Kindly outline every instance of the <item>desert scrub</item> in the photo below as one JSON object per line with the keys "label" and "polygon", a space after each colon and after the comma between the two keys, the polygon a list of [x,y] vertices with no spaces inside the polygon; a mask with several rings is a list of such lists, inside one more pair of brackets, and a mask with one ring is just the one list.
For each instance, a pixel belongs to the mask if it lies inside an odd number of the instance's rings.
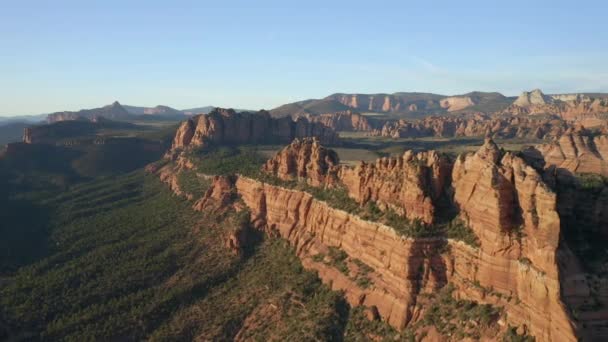
{"label": "desert scrub", "polygon": [[581,174],[577,174],[576,179],[578,183],[583,190],[590,191],[598,191],[604,188],[606,184],[606,180],[603,176],[596,174],[586,173]]}
{"label": "desert scrub", "polygon": [[369,320],[366,316],[365,312],[366,308],[362,306],[358,306],[350,309],[349,319],[345,329],[344,338],[345,341],[372,341],[370,340],[387,341],[414,342],[416,341],[416,335],[408,329],[398,331],[383,320]]}
{"label": "desert scrub", "polygon": [[360,260],[356,258],[351,260],[357,267],[357,273],[354,279],[355,283],[361,288],[365,289],[370,287],[374,283],[368,275],[373,272],[373,268],[372,268]]}
{"label": "desert scrub", "polygon": [[349,269],[346,261],[348,257],[348,254],[339,248],[331,246],[333,247],[329,247],[329,251],[328,254],[331,260],[331,265],[337,269],[342,273],[348,276],[349,274]]}
{"label": "desert scrub", "polygon": [[479,239],[471,228],[463,221],[459,218],[455,218],[447,224],[446,229],[446,235],[448,238],[462,241],[474,247],[480,247]]}
{"label": "desert scrub", "polygon": [[457,300],[452,297],[452,293],[454,289],[453,285],[449,284],[438,293],[427,310],[421,324],[427,326],[434,326],[440,333],[450,336],[456,336],[460,338],[468,337],[476,339],[480,337],[478,331],[480,325],[487,327],[495,323],[500,316],[502,312],[499,308],[496,308],[489,304],[479,304],[476,302],[468,300]]}
{"label": "desert scrub", "polygon": [[460,220],[456,219],[446,224],[438,224],[432,225],[426,224],[419,219],[415,219],[411,220],[399,214],[391,208],[382,211],[374,201],[369,201],[362,205],[358,203],[348,195],[347,189],[343,186],[330,187],[328,188],[310,186],[305,181],[291,180],[282,180],[275,176],[264,172],[258,172],[248,176],[259,181],[269,184],[295,190],[306,192],[312,195],[315,199],[326,202],[330,206],[347,212],[359,216],[363,219],[381,223],[391,227],[399,234],[406,237],[417,238],[423,238],[444,237],[462,241],[474,247],[479,247],[479,241],[473,230]]}
{"label": "desert scrub", "polygon": [[517,333],[517,328],[509,325],[507,330],[505,332],[502,337],[502,341],[505,342],[536,342],[535,337],[531,336],[526,333],[525,333],[521,335]]}
{"label": "desert scrub", "polygon": [[200,176],[193,170],[181,170],[178,174],[177,180],[180,190],[188,194],[192,195],[195,200],[203,196],[207,190],[211,185],[211,179],[206,179]]}
{"label": "desert scrub", "polygon": [[224,146],[222,147],[208,147],[198,150],[189,151],[188,157],[196,166],[197,171],[210,175],[229,175],[234,174],[253,175],[257,174],[264,163],[265,159],[258,151],[257,147],[253,146]]}

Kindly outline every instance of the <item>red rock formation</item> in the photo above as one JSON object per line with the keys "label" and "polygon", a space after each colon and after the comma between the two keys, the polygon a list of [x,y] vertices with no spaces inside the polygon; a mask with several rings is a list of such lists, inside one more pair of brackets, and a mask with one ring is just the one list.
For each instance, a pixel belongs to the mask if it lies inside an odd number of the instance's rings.
{"label": "red rock formation", "polygon": [[310,121],[320,123],[336,131],[370,131],[373,129],[368,119],[364,116],[358,113],[354,113],[350,110],[341,112],[331,113],[316,115],[303,115]]}
{"label": "red rock formation", "polygon": [[594,98],[581,94],[549,95],[545,95],[538,89],[531,92],[523,92],[516,101],[502,112],[517,115],[531,115],[546,114],[557,115],[566,120],[575,120],[586,116],[590,114],[608,113],[608,99],[604,98]]}
{"label": "red rock formation", "polygon": [[211,187],[206,192],[204,196],[199,199],[194,203],[193,208],[198,211],[210,211],[215,212],[227,209],[229,205],[231,205],[235,197],[235,193],[233,191],[233,186],[235,181],[234,177],[228,176],[214,176]]}
{"label": "red rock formation", "polygon": [[316,138],[305,138],[301,140],[297,139],[283,149],[274,157],[268,160],[263,167],[263,171],[270,173],[284,180],[304,180],[313,186],[320,186],[335,183],[336,179],[337,168],[339,164],[339,160],[337,154],[332,150],[327,149],[320,145]]}
{"label": "red rock formation", "polygon": [[[405,209],[405,213],[432,222],[438,205],[434,199],[451,192],[461,216],[479,237],[479,248],[441,237],[419,239],[400,236],[394,229],[330,207],[324,202],[316,200],[308,193],[270,185],[253,179],[238,177],[234,183],[237,193],[251,212],[250,219],[253,227],[276,233],[293,245],[304,266],[318,271],[320,278],[334,289],[343,290],[351,305],[363,305],[377,308],[380,317],[399,329],[422,318],[425,308],[419,301],[419,294],[434,292],[449,282],[457,287],[456,296],[504,307],[508,324],[523,325],[540,341],[576,341],[575,332],[562,299],[561,275],[558,266],[560,227],[556,195],[544,182],[538,172],[518,156],[503,152],[489,139],[477,153],[460,156],[451,169],[449,162],[433,152],[414,154],[410,152],[398,159],[381,159],[373,166],[363,164],[354,169],[343,168],[338,175],[353,197],[370,200]],[[324,167],[309,167],[316,158],[312,158],[314,143],[295,142],[295,146],[282,152],[264,168],[278,175],[316,178],[318,184],[323,184]],[[221,203],[231,184],[230,179],[216,178],[214,186],[199,203],[203,209],[210,203]],[[343,273],[324,260],[333,246],[347,253],[347,271]],[[369,275],[371,286],[363,287],[357,284],[355,258],[372,268]]]}
{"label": "red rock formation", "polygon": [[277,119],[271,118],[268,112],[262,111],[256,114],[250,113],[237,113],[233,110],[217,109],[211,112],[212,113],[195,116],[184,122],[179,127],[172,146],[172,150],[180,149],[190,146],[203,146],[207,144],[226,144],[275,142],[289,142],[296,138],[314,136],[324,143],[337,143],[337,135],[333,130],[319,123],[310,123],[306,118],[299,118],[295,121],[288,117]]}
{"label": "red rock formation", "polygon": [[[401,237],[390,227],[363,220],[356,216],[328,207],[326,203],[315,200],[309,194],[266,184],[240,176],[236,183],[237,191],[251,211],[251,220],[256,227],[275,231],[294,246],[305,267],[317,270],[321,279],[330,284],[333,289],[344,291],[351,305],[375,306],[382,318],[399,329],[421,318],[424,307],[417,306],[418,294],[433,291],[449,282],[457,286],[459,296],[506,307],[509,324],[526,325],[538,341],[574,341],[575,337],[564,308],[561,303],[556,263],[545,263],[555,257],[557,246],[553,246],[555,234],[559,235],[559,220],[556,228],[549,217],[541,219],[537,225],[539,232],[539,238],[523,236],[520,242],[531,263],[521,261],[508,253],[502,253],[495,249],[497,242],[486,240],[478,250],[458,241],[448,241],[450,253],[441,254],[443,239],[410,239]],[[363,289],[353,281],[350,266],[348,276],[313,256],[326,254],[329,247],[338,247],[347,253],[349,257],[358,259],[373,269],[370,275],[373,285]],[[534,206],[550,205],[551,195],[535,189],[535,193],[546,197],[534,200]],[[529,190],[534,187],[533,180],[525,180],[523,176],[516,176],[518,186]],[[501,296],[491,296],[472,287],[473,282],[480,288],[493,289]],[[477,227],[490,230],[497,228],[482,226],[472,214],[469,220]],[[529,192],[523,199],[531,200]],[[518,169],[516,173],[532,171]],[[527,211],[529,203],[522,205]]]}
{"label": "red rock formation", "polygon": [[532,158],[536,157],[544,159],[543,163],[545,167],[555,166],[558,170],[563,170],[572,173],[594,173],[608,176],[608,136],[602,135],[593,137],[584,132],[578,132],[570,130],[554,142],[537,146],[535,148],[524,151],[526,155]]}
{"label": "red rock formation", "polygon": [[339,178],[348,191],[350,196],[362,204],[372,201],[376,202],[382,208],[390,208],[410,219],[419,219],[428,224],[435,222],[437,203],[444,192],[449,181],[451,165],[448,159],[434,151],[415,153],[408,151],[400,158],[382,158],[371,164],[361,162],[356,168],[343,167],[340,171]]}
{"label": "red rock formation", "polygon": [[541,139],[561,135],[570,125],[561,120],[538,119],[532,119],[516,117],[502,117],[490,118],[486,116],[478,115],[473,117],[430,117],[417,121],[409,121],[403,120],[385,123],[382,129],[373,131],[372,135],[396,138],[401,138],[435,136],[441,137],[482,136],[491,136],[495,138],[534,138]]}
{"label": "red rock formation", "polygon": [[[492,265],[488,273],[477,275],[477,280],[490,286],[501,293],[515,293],[519,299],[531,305],[527,310],[516,310],[519,315],[523,315],[530,323],[535,336],[543,340],[556,339],[562,333],[574,334],[560,297],[561,292],[557,262],[557,254],[560,237],[560,220],[557,210],[557,195],[542,181],[542,177],[522,159],[509,153],[502,153],[492,141],[488,140],[477,153],[459,157],[454,166],[453,173],[454,201],[461,211],[461,215],[480,239],[481,248]],[[550,315],[551,319],[547,321],[546,315]]]}

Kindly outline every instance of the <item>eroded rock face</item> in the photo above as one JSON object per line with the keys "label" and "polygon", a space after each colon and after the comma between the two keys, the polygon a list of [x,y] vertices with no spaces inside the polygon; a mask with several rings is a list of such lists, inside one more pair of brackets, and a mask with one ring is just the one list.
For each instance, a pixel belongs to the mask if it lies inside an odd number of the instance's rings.
{"label": "eroded rock face", "polygon": [[[527,258],[531,260],[533,265],[540,268],[550,276],[557,277],[555,253],[559,244],[560,221],[557,209],[556,195],[544,182],[541,175],[521,158],[509,153],[502,153],[491,140],[487,140],[478,152],[464,156],[460,156],[456,162],[453,170],[454,202],[459,207],[461,214],[480,238],[482,246],[485,250],[514,259]],[[526,236],[528,244],[523,245],[519,237],[522,233]]]}
{"label": "eroded rock face", "polygon": [[465,96],[454,96],[443,99],[440,102],[441,107],[446,109],[450,112],[455,111],[462,110],[471,106],[475,105],[475,103],[471,97]]}
{"label": "eroded rock face", "polygon": [[495,138],[533,138],[540,139],[561,136],[571,125],[561,120],[549,119],[531,119],[519,117],[499,117],[491,118],[484,115],[476,115],[471,117],[430,117],[417,121],[400,120],[395,122],[387,122],[381,129],[372,131],[371,135],[400,138],[436,136],[440,137],[477,137],[489,136]]}
{"label": "eroded rock face", "polygon": [[[436,152],[407,153],[401,158],[382,158],[374,164],[362,164],[355,168],[342,167],[337,176],[354,198],[404,209],[405,214],[431,223],[437,217],[438,199],[452,199],[462,217],[479,238],[480,246],[475,247],[439,236],[434,238],[405,238],[389,227],[331,207],[305,192],[275,186],[245,177],[231,178],[216,178],[212,187],[198,204],[201,209],[212,208],[223,202],[227,193],[236,193],[251,212],[249,218],[252,226],[288,240],[306,268],[317,270],[320,278],[336,290],[343,290],[351,305],[363,305],[376,308],[379,316],[395,327],[402,328],[422,318],[425,310],[420,294],[433,292],[449,283],[456,286],[456,296],[503,307],[507,313],[507,322],[512,325],[523,325],[540,341],[576,341],[576,335],[562,299],[562,291],[573,291],[561,288],[558,254],[568,254],[560,250],[560,218],[558,214],[556,194],[545,184],[540,174],[522,158],[500,150],[490,139],[477,153],[460,156],[454,165]],[[324,184],[331,168],[327,159],[328,153],[313,141],[298,141],[282,151],[263,168],[276,175],[316,179],[314,184]],[[326,260],[332,248],[339,248],[347,254],[347,272],[341,271]],[[362,286],[355,281],[358,272],[355,259],[370,267],[369,286]],[[238,234],[227,241],[239,249]]]}
{"label": "eroded rock face", "polygon": [[450,181],[450,175],[451,163],[447,158],[434,151],[415,153],[408,151],[402,157],[394,158],[382,158],[373,163],[369,164],[362,162],[354,168],[344,167],[340,170],[339,178],[348,191],[350,196],[363,205],[371,200],[383,207],[392,209],[410,219],[419,219],[426,223],[434,223],[436,219],[436,208],[441,197],[446,195],[446,187]]}
{"label": "eroded rock face", "polygon": [[[527,301],[530,306],[528,310],[522,312],[535,326],[535,336],[544,340],[556,339],[559,331],[572,333],[568,316],[564,310],[560,296],[561,292],[557,262],[557,254],[560,238],[560,219],[557,209],[557,196],[543,181],[541,175],[521,158],[509,153],[504,153],[489,139],[477,153],[458,157],[452,173],[454,191],[454,201],[459,208],[461,217],[466,221],[480,239],[481,248],[491,263],[490,272],[478,275],[478,280],[491,286],[502,293],[517,293],[520,300]],[[551,315],[551,320],[547,322],[543,315]]]}
{"label": "eroded rock face", "polygon": [[334,184],[336,180],[337,169],[339,164],[339,158],[335,152],[322,146],[316,138],[306,138],[302,139],[296,139],[289,145],[283,149],[274,157],[268,160],[262,170],[276,176],[284,180],[304,180],[313,186],[321,186]]}
{"label": "eroded rock face", "polygon": [[[521,249],[541,248],[539,252],[525,251],[533,261],[521,262],[517,258],[494,248],[498,242],[486,241],[478,250],[461,242],[438,239],[413,239],[400,237],[394,230],[381,224],[363,220],[357,216],[329,207],[306,193],[270,185],[251,179],[240,177],[236,183],[237,191],[246,205],[251,209],[251,221],[256,227],[276,232],[292,244],[305,267],[317,270],[322,280],[337,290],[343,290],[351,305],[363,305],[377,308],[379,315],[393,326],[402,328],[422,317],[424,307],[417,306],[419,294],[435,291],[449,282],[458,287],[458,296],[505,307],[509,324],[526,325],[539,342],[556,340],[575,341],[575,336],[560,298],[560,291],[556,263],[541,263],[555,256],[556,250],[550,255],[545,255],[552,241],[545,242],[543,236],[552,236],[553,232],[541,232],[540,241],[534,241],[526,236],[521,237]],[[356,258],[373,269],[369,276],[373,285],[369,287],[359,287],[352,278],[314,256],[327,254],[328,248],[338,247],[347,253],[350,258]],[[553,227],[548,217],[537,224],[540,230],[554,228],[559,235],[559,226]],[[522,188],[531,188],[532,182],[518,177]],[[501,295],[490,296],[478,288],[489,289]],[[450,244],[449,253],[441,253],[446,243]],[[477,228],[482,225],[472,216]],[[483,229],[491,230],[496,228],[483,226]]]}
{"label": "eroded rock face", "polygon": [[371,124],[367,118],[359,113],[355,113],[349,110],[349,111],[322,114],[318,115],[304,115],[310,121],[320,123],[336,131],[370,131],[373,129]]}
{"label": "eroded rock face", "polygon": [[235,177],[231,176],[214,176],[211,187],[206,191],[205,195],[196,201],[193,206],[193,209],[199,211],[208,211],[215,212],[225,210],[231,205],[235,198],[234,187]]}
{"label": "eroded rock face", "polygon": [[538,146],[523,152],[531,158],[544,159],[544,167],[549,167],[553,166],[558,169],[558,172],[583,173],[594,173],[608,176],[608,136],[604,135],[600,135],[594,137],[584,132],[577,132],[569,131],[557,140],[551,143]]}
{"label": "eroded rock face", "polygon": [[262,143],[290,142],[295,138],[316,136],[322,143],[337,143],[337,134],[330,128],[319,123],[312,123],[304,118],[299,118],[295,121],[288,117],[277,119],[271,118],[268,112],[262,111],[258,113],[237,113],[233,110],[220,109],[218,108],[210,113],[195,116],[184,122],[179,127],[172,146],[172,150],[180,149],[190,146],[203,146],[210,143],[215,144]]}
{"label": "eroded rock face", "polygon": [[604,113],[608,112],[608,100],[604,98],[594,98],[581,94],[568,94],[546,95],[538,89],[529,92],[523,92],[514,103],[503,111],[505,113],[520,115],[552,114],[557,115],[567,120],[575,120],[586,115]]}

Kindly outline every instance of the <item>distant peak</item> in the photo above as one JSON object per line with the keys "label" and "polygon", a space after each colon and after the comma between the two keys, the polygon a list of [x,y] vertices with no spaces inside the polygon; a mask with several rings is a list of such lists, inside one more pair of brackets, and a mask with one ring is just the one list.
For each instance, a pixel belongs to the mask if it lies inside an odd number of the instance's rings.
{"label": "distant peak", "polygon": [[490,137],[486,137],[483,146],[475,153],[482,159],[491,161],[496,164],[501,157],[502,153],[500,149],[494,141]]}
{"label": "distant peak", "polygon": [[513,104],[522,107],[527,107],[533,105],[543,105],[550,104],[554,101],[551,97],[547,96],[539,89],[535,89],[531,91],[525,91],[517,98]]}

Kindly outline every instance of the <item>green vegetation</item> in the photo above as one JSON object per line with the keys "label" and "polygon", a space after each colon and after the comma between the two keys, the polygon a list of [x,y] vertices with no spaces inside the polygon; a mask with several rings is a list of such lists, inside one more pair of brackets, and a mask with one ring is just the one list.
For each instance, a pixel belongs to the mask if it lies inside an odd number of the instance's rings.
{"label": "green vegetation", "polygon": [[357,266],[357,272],[356,276],[355,281],[359,287],[364,288],[364,289],[369,287],[373,284],[372,280],[368,277],[369,273],[373,272],[373,268],[372,268],[360,260],[358,259],[354,259],[352,260]]}
{"label": "green vegetation", "polygon": [[329,251],[328,255],[331,260],[331,265],[337,269],[344,274],[348,276],[350,272],[346,261],[348,257],[348,254],[339,248],[331,246],[329,247]]}
{"label": "green vegetation", "polygon": [[446,285],[436,296],[426,311],[423,320],[419,323],[424,326],[434,326],[441,333],[448,336],[455,336],[461,339],[467,337],[479,339],[479,327],[487,327],[496,322],[501,314],[501,310],[489,304],[478,304],[477,302],[466,300],[457,300],[452,297],[452,293],[455,288],[451,285]]}
{"label": "green vegetation", "polygon": [[[74,186],[62,194],[49,196],[44,194],[29,197],[48,211],[40,245],[47,247],[45,251],[26,260],[13,260],[13,265],[6,265],[0,293],[0,335],[16,339],[107,340],[123,339],[182,340],[197,337],[213,340],[231,340],[240,330],[241,336],[256,340],[272,338],[287,340],[317,339],[331,341],[342,337],[348,309],[341,295],[326,288],[313,273],[305,271],[287,243],[277,239],[269,239],[251,247],[251,254],[245,258],[233,255],[224,248],[223,233],[246,221],[246,211],[224,218],[210,216],[192,211],[188,202],[175,197],[154,177],[137,172],[122,176],[105,178]],[[25,211],[17,212],[8,224],[12,227],[32,213]],[[10,231],[2,231],[2,241]],[[26,246],[29,241],[18,242]]]}
{"label": "green vegetation", "polygon": [[214,175],[242,174],[246,175],[257,174],[266,160],[258,151],[257,147],[253,146],[224,146],[215,148],[208,148],[200,150],[192,151],[190,157],[195,164],[198,171],[205,174]]}
{"label": "green vegetation", "polygon": [[579,184],[584,191],[591,191],[595,192],[600,191],[606,186],[607,182],[605,178],[601,175],[597,174],[576,174],[576,178]]}
{"label": "green vegetation", "polygon": [[358,215],[364,219],[382,223],[391,227],[400,234],[407,237],[420,238],[444,237],[462,241],[474,247],[479,247],[479,242],[477,237],[470,227],[460,220],[456,219],[445,224],[428,225],[417,219],[413,220],[409,220],[391,209],[383,211],[378,208],[377,204],[371,201],[362,206],[349,196],[347,190],[343,187],[325,188],[309,186],[306,182],[293,180],[289,181],[282,180],[276,177],[263,172],[258,172],[247,176],[269,184],[306,192],[312,195],[315,199],[326,202],[331,207],[342,210],[352,214]]}
{"label": "green vegetation", "polygon": [[466,225],[467,224],[458,218],[455,218],[447,224],[446,230],[446,234],[448,238],[462,241],[474,247],[479,247],[480,245],[479,240],[472,229]]}
{"label": "green vegetation", "polygon": [[521,335],[517,333],[517,328],[515,327],[509,326],[505,333],[503,334],[502,341],[505,342],[534,342],[536,341],[535,337],[531,336],[530,336],[525,333]]}
{"label": "green vegetation", "polygon": [[181,191],[192,195],[196,199],[202,197],[210,186],[212,181],[211,179],[201,176],[197,175],[197,172],[193,170],[181,170],[178,174],[178,185]]}
{"label": "green vegetation", "polygon": [[387,342],[392,341],[415,342],[416,338],[415,334],[408,329],[399,332],[385,322],[378,320],[369,320],[366,316],[365,312],[366,308],[362,306],[358,306],[350,310],[349,320],[344,335],[344,340],[349,341],[369,341],[374,340]]}

